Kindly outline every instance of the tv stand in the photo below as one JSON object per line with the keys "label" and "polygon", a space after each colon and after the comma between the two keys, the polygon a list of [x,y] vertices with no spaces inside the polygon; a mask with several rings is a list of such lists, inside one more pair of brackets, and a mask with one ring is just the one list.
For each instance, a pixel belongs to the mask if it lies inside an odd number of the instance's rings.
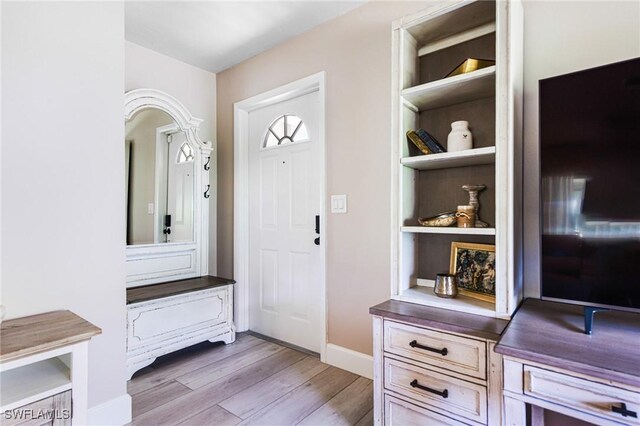
{"label": "tv stand", "polygon": [[584,334],[591,335],[593,330],[593,326],[594,316],[597,312],[610,311],[610,309],[597,307],[593,307],[585,306],[584,309]]}
{"label": "tv stand", "polygon": [[[640,425],[640,314],[613,311],[599,318],[598,332],[592,335],[584,335],[583,324],[585,311],[580,306],[532,299],[527,299],[519,309],[496,345],[495,351],[503,355],[503,386],[505,425],[512,426],[527,424],[527,410],[535,425],[544,425],[545,411],[550,411],[598,425]],[[591,315],[596,311],[587,311]]]}

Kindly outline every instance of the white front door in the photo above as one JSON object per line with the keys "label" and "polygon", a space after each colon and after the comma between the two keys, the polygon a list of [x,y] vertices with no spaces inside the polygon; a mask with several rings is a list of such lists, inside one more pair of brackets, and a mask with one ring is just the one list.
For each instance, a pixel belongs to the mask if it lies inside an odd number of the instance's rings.
{"label": "white front door", "polygon": [[321,319],[323,285],[321,278],[323,241],[316,241],[316,218],[321,213],[321,162],[319,138],[319,92],[314,92],[249,112],[249,330],[317,352],[321,351],[323,329]]}

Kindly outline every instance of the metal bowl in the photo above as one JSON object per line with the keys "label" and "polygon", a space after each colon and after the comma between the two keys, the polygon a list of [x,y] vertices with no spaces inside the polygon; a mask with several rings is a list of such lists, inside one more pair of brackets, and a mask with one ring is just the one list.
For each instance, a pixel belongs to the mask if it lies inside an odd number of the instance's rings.
{"label": "metal bowl", "polygon": [[436,227],[447,227],[453,225],[456,221],[456,212],[452,211],[448,212],[441,213],[432,217],[427,218],[423,218],[417,219],[421,226]]}

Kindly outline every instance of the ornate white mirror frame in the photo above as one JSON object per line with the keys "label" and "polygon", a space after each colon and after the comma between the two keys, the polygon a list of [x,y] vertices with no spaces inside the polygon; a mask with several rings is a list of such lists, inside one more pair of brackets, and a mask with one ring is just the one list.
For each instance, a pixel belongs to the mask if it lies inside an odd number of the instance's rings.
{"label": "ornate white mirror frame", "polygon": [[156,283],[196,277],[208,274],[208,257],[209,199],[213,193],[209,183],[211,161],[212,143],[200,140],[198,135],[199,125],[203,120],[193,117],[182,103],[167,93],[153,89],[144,88],[129,91],[125,95],[125,121],[129,120],[138,112],[144,109],[154,108],[164,111],[172,117],[179,129],[185,133],[187,140],[194,150],[194,240],[189,242],[135,245],[126,247],[126,261],[127,287],[134,287]]}

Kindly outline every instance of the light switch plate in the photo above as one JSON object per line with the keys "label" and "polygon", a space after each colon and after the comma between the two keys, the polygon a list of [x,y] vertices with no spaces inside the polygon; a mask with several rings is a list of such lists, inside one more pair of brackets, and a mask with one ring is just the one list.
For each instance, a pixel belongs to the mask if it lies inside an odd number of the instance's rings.
{"label": "light switch plate", "polygon": [[331,198],[331,213],[347,213],[347,195],[342,194],[344,195],[332,195]]}
{"label": "light switch plate", "polygon": [[148,214],[154,214],[154,203],[148,203]]}

